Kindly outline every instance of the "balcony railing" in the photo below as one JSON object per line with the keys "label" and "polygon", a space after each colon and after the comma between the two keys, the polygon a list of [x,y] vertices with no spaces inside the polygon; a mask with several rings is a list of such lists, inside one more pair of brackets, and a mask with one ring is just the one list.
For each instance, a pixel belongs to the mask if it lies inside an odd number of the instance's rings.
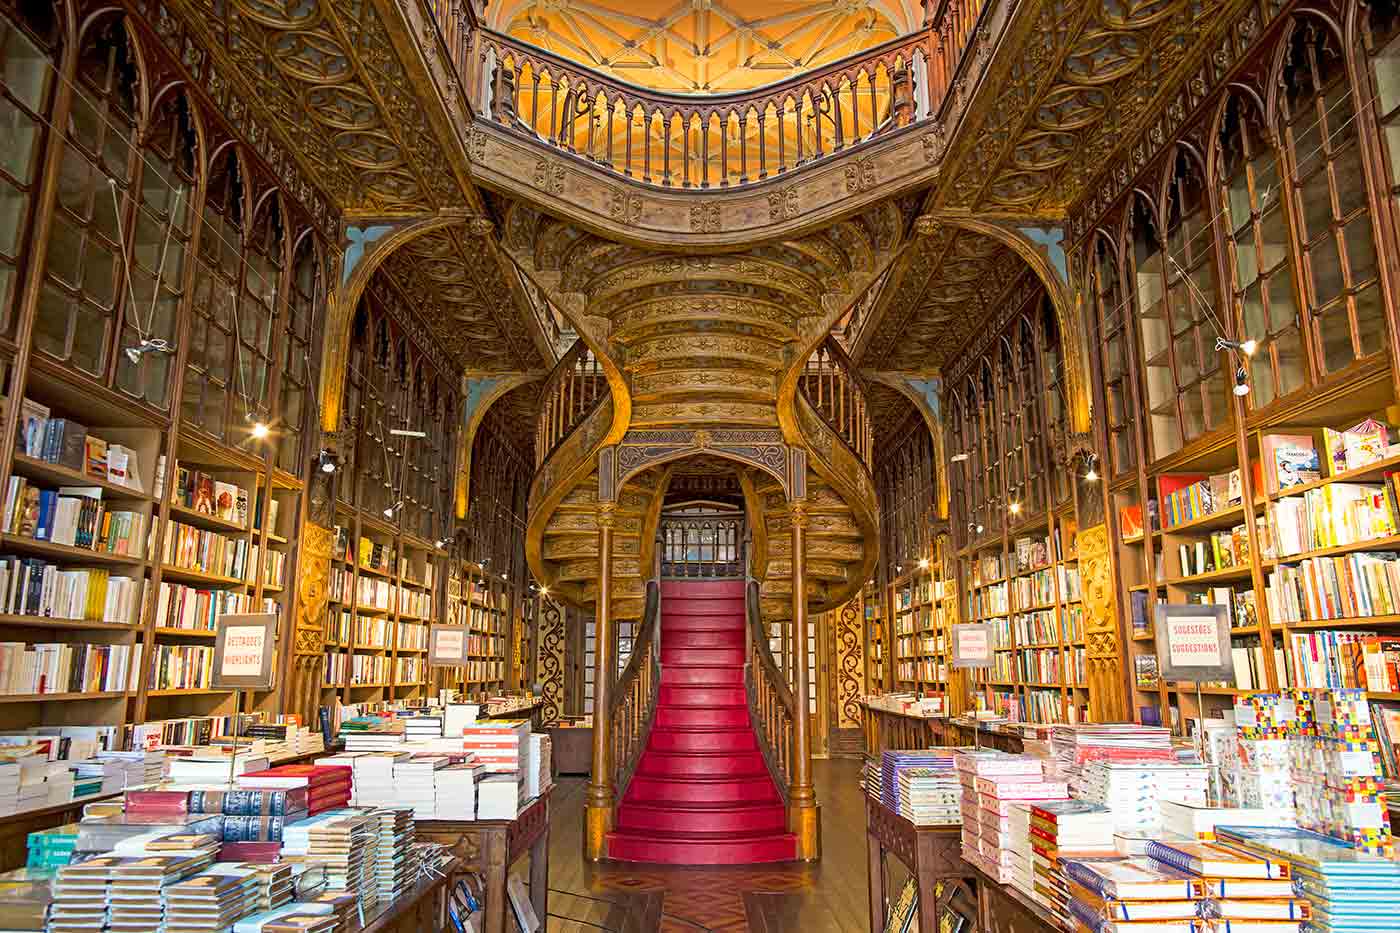
{"label": "balcony railing", "polygon": [[507,36],[483,29],[477,51],[477,112],[485,118],[639,182],[663,188],[729,188],[777,176],[926,119],[930,114],[928,35],[922,32],[902,37],[836,63],[756,91],[701,97],[653,92],[608,77]]}
{"label": "balcony railing", "polygon": [[683,515],[662,515],[658,530],[658,545],[661,575],[666,578],[741,578],[745,575],[744,520],[741,513],[716,513],[709,514]]}
{"label": "balcony railing", "polygon": [[807,401],[866,466],[870,468],[873,439],[872,426],[864,381],[836,339],[829,335],[808,359],[799,386]]}
{"label": "balcony railing", "polygon": [[665,188],[699,189],[732,187],[763,181],[925,121],[937,114],[959,74],[963,58],[983,17],[986,0],[925,0],[925,28],[795,77],[754,90],[702,96],[652,91],[605,75],[547,51],[480,25],[478,0],[416,0],[427,7],[479,120],[483,118],[644,184]]}
{"label": "balcony railing", "polygon": [[610,393],[605,374],[597,359],[580,338],[561,358],[549,375],[542,390],[540,411],[537,423],[536,450],[537,466],[544,463],[554,451],[568,436]]}

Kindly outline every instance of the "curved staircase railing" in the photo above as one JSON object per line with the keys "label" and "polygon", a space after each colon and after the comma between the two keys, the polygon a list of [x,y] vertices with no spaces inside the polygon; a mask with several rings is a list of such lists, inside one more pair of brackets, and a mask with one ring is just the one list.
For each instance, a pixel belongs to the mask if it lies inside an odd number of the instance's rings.
{"label": "curved staircase railing", "polygon": [[575,342],[554,367],[546,381],[541,394],[541,408],[537,423],[536,446],[536,466],[543,464],[579,424],[585,420],[601,402],[611,396],[607,380],[599,361],[580,338]]}
{"label": "curved staircase railing", "polygon": [[811,355],[799,380],[799,387],[809,404],[841,438],[869,471],[871,464],[873,432],[867,400],[868,396],[866,384],[835,337],[828,336]]}
{"label": "curved staircase railing", "polygon": [[[930,33],[920,30],[792,78],[754,90],[722,94],[681,94],[651,91],[611,77],[514,38],[482,28],[472,68],[477,85],[472,104],[483,118],[644,184],[665,188],[725,188],[757,182],[823,159],[928,119],[947,90],[929,82],[952,72],[961,48],[950,65],[930,61]],[[957,4],[980,8],[979,0]]]}
{"label": "curved staircase railing", "polygon": [[759,584],[751,579],[746,586],[747,645],[745,675],[750,721],[757,734],[761,750],[770,774],[786,806],[793,761],[793,733],[797,707],[791,687],[772,655],[767,634],[763,626],[759,605]]}
{"label": "curved staircase railing", "polygon": [[620,802],[637,767],[651,730],[661,678],[659,623],[660,593],[658,583],[654,580],[647,583],[645,610],[631,656],[614,687],[610,710],[613,774],[615,799]]}

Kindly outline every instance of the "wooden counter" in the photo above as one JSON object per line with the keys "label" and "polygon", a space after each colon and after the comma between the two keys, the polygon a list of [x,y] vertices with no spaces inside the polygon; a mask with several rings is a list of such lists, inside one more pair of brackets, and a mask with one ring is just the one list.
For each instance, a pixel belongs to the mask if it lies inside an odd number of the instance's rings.
{"label": "wooden counter", "polygon": [[485,896],[483,933],[505,933],[510,912],[506,884],[512,867],[527,854],[530,860],[528,879],[530,896],[535,912],[543,924],[547,915],[550,788],[524,808],[514,820],[461,821],[457,820],[418,820],[415,825],[419,839],[445,844],[458,863],[448,877],[453,886],[461,875],[478,872],[484,880]]}
{"label": "wooden counter", "polygon": [[966,747],[978,745],[1014,753],[1023,752],[1023,741],[1020,736],[987,726],[961,722],[944,717],[925,716],[912,712],[903,712],[862,702],[866,752],[875,756],[886,750],[905,750],[944,746]]}
{"label": "wooden counter", "polygon": [[365,919],[364,927],[358,928],[364,933],[434,933],[447,929],[448,921],[446,909],[448,894],[448,874],[427,880],[420,881],[393,902],[379,904]]}

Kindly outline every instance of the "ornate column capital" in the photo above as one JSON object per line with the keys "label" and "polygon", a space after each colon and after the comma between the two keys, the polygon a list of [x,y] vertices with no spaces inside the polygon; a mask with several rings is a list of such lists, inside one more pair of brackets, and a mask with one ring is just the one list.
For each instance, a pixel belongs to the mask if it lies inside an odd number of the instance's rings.
{"label": "ornate column capital", "polygon": [[792,526],[796,528],[807,529],[809,520],[808,507],[808,502],[804,497],[791,500],[788,504],[789,514]]}
{"label": "ornate column capital", "polygon": [[598,510],[596,520],[599,528],[613,528],[616,523],[616,512],[617,504],[614,502],[603,502],[598,504]]}

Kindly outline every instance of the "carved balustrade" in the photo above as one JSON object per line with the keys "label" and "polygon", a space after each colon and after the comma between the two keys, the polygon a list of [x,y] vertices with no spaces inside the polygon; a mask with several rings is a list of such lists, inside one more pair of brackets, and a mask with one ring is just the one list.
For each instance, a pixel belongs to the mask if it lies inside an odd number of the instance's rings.
{"label": "carved balustrade", "polygon": [[647,587],[645,610],[632,653],[613,690],[610,711],[610,740],[612,744],[613,778],[616,800],[621,801],[646,745],[651,728],[661,679],[659,625],[659,589],[656,581],[649,581]]}
{"label": "carved balustrade", "polygon": [[814,409],[841,438],[868,470],[870,466],[873,435],[864,381],[837,340],[829,335],[809,358],[799,383],[799,388]]}
{"label": "carved balustrade", "polygon": [[794,754],[793,739],[797,706],[791,686],[771,654],[768,634],[761,619],[758,582],[751,580],[746,587],[747,641],[745,676],[750,720],[757,734],[760,748],[770,773],[786,804]]}
{"label": "carved balustrade", "polygon": [[596,358],[581,339],[575,342],[554,367],[544,386],[541,397],[541,409],[537,424],[536,445],[537,467],[545,462],[578,425],[587,418],[602,401],[611,396],[604,371]]}
{"label": "carved balustrade", "polygon": [[929,34],[919,31],[787,80],[752,91],[721,94],[689,95],[650,91],[609,77],[508,36],[482,28],[472,71],[477,79],[473,102],[479,116],[642,183],[664,188],[734,187],[776,176],[926,120],[939,99],[929,94],[928,74],[951,71],[929,63]]}

